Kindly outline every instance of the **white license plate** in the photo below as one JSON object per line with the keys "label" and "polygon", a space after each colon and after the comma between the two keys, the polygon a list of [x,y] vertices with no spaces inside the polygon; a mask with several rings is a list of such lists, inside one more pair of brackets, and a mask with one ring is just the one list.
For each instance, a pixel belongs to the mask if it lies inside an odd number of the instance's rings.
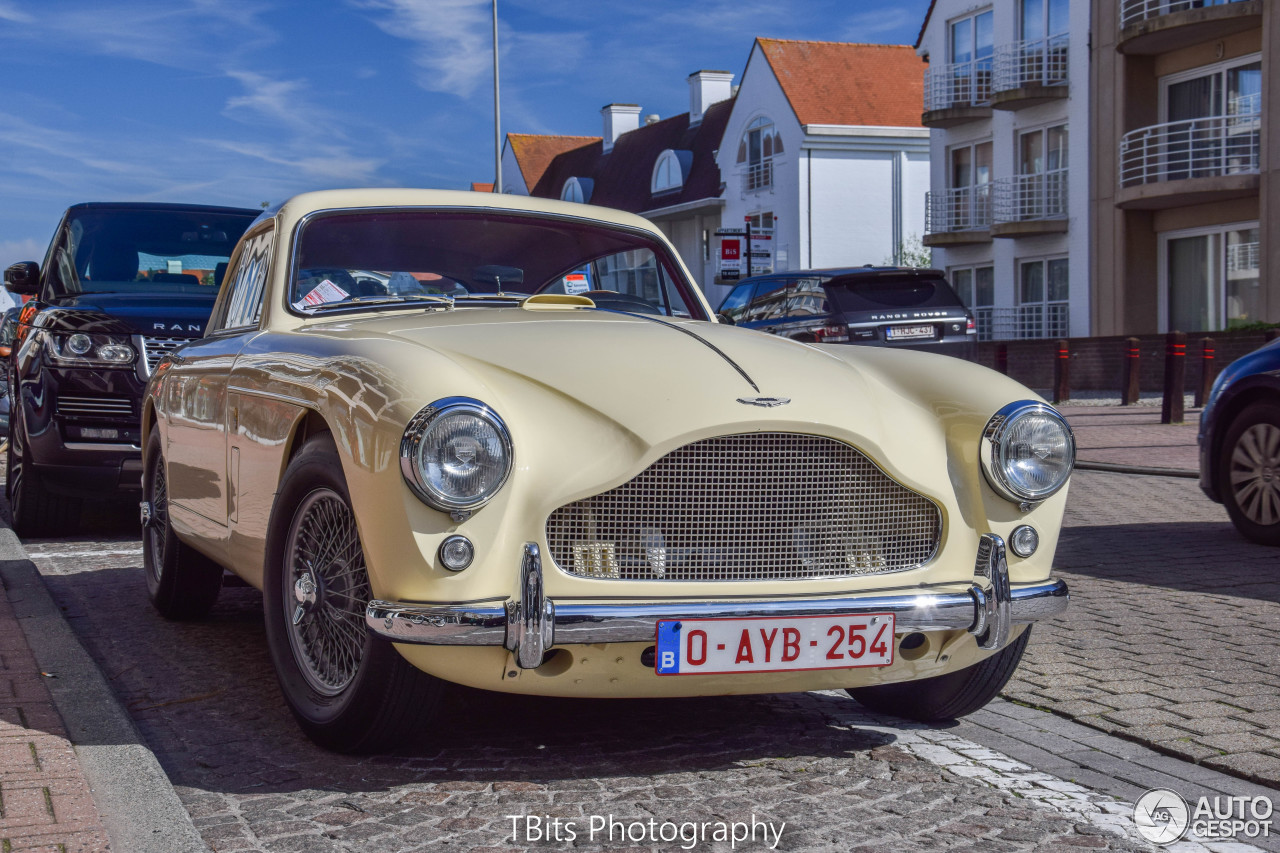
{"label": "white license plate", "polygon": [[887,330],[887,337],[892,340],[907,339],[930,338],[934,337],[935,331],[933,325],[920,325],[918,326],[905,326],[889,327]]}
{"label": "white license plate", "polygon": [[854,616],[764,617],[679,620],[661,620],[657,625],[655,670],[658,675],[691,675],[721,673],[795,671],[890,666],[894,661],[894,614],[886,613]]}

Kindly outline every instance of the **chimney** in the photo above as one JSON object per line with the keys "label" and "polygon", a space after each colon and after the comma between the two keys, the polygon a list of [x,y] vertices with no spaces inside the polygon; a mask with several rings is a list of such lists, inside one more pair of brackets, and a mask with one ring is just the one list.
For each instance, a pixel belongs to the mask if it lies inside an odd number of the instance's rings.
{"label": "chimney", "polygon": [[603,117],[603,150],[606,154],[611,150],[618,137],[629,131],[638,129],[639,125],[640,107],[634,104],[623,104],[613,103],[605,106],[600,110]]}
{"label": "chimney", "polygon": [[701,70],[689,75],[688,80],[690,91],[690,126],[700,123],[706,110],[715,103],[729,99],[733,94],[732,87],[733,73],[725,71]]}

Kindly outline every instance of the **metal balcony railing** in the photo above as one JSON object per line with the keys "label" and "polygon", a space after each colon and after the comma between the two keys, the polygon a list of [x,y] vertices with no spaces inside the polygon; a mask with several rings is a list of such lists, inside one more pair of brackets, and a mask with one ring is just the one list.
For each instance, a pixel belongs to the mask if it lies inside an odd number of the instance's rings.
{"label": "metal balcony railing", "polygon": [[1023,305],[1011,307],[977,307],[973,309],[979,341],[997,341],[1069,338],[1069,304],[1064,302],[1052,302]]}
{"label": "metal balcony railing", "polygon": [[1259,268],[1259,242],[1247,242],[1227,246],[1227,268],[1229,273],[1243,272],[1256,274]]}
{"label": "metal balcony railing", "polygon": [[991,93],[993,61],[991,56],[969,62],[932,67],[925,71],[924,96],[924,110],[931,111],[962,107],[989,106]]}
{"label": "metal balcony railing", "polygon": [[1067,169],[1045,173],[1024,175],[1000,179],[994,182],[993,222],[999,223],[1065,219],[1067,215]]}
{"label": "metal balcony railing", "polygon": [[1055,86],[1068,84],[1068,60],[1069,34],[1064,33],[1040,39],[1022,41],[999,46],[995,52],[994,73],[994,92],[1000,92],[1035,86]]}
{"label": "metal balcony railing", "polygon": [[1242,0],[1123,0],[1119,6],[1119,25],[1121,29],[1157,17],[1196,8],[1228,5]]}
{"label": "metal balcony railing", "polygon": [[[1125,187],[1193,178],[1255,173],[1259,172],[1260,112],[1254,111],[1249,113],[1210,117],[1159,124],[1131,131],[1123,136],[1120,143],[1120,186]],[[1245,104],[1251,99],[1239,99]]]}
{"label": "metal balcony railing", "polygon": [[945,233],[969,231],[979,231],[989,229],[991,222],[991,184],[982,184],[972,187],[958,188],[926,193],[926,233]]}
{"label": "metal balcony railing", "polygon": [[772,186],[773,169],[771,160],[765,160],[759,163],[750,165],[742,172],[743,190],[748,192],[768,188]]}

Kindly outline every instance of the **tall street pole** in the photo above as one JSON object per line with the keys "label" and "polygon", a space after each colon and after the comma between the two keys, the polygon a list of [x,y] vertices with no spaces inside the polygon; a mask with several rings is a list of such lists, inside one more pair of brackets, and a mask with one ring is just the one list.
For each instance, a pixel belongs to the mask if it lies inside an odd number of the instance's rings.
{"label": "tall street pole", "polygon": [[493,42],[494,111],[495,155],[495,177],[494,192],[501,193],[502,189],[501,136],[500,117],[499,82],[498,23],[497,8],[497,0],[492,0]]}

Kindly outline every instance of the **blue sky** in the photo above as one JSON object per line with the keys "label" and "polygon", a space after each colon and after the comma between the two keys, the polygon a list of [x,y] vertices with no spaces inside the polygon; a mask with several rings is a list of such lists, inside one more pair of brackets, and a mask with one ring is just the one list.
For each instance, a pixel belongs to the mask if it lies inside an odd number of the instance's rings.
{"label": "blue sky", "polygon": [[[80,201],[143,200],[258,206],[310,189],[372,185],[460,188],[493,178],[491,17],[489,0],[0,0],[0,267],[18,260],[40,260],[63,208]],[[687,74],[702,67],[742,73],[754,36],[909,44],[916,39],[929,0],[551,0],[499,0],[503,132],[599,135],[601,106],[612,101],[639,103],[645,112],[667,116],[688,110]]]}

